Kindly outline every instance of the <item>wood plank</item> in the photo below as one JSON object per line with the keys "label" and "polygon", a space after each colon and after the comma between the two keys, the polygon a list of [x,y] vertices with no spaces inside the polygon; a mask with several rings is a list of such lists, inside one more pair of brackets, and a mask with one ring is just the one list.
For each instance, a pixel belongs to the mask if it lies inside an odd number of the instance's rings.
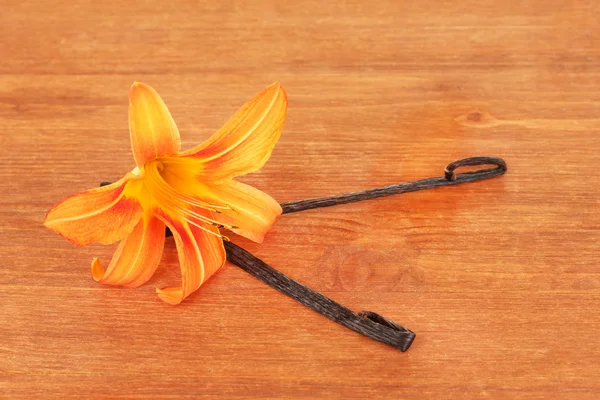
{"label": "wood plank", "polygon": [[[593,1],[410,1],[198,2],[174,0],[158,4],[115,1],[42,1],[3,3],[0,17],[0,142],[3,164],[0,173],[4,196],[0,197],[0,252],[4,264],[0,278],[0,398],[272,399],[550,398],[596,399],[600,394],[600,261],[599,244],[600,146],[600,3]],[[510,168],[505,176],[493,180],[282,216],[260,246],[235,236],[234,241],[287,274],[357,311],[371,309],[417,332],[413,347],[405,354],[355,334],[306,309],[228,264],[182,305],[170,308],[156,297],[153,288],[178,283],[178,263],[173,242],[168,239],[160,269],[147,285],[134,290],[103,287],[90,279],[88,265],[94,255],[109,261],[115,246],[76,248],[41,225],[47,210],[61,198],[119,177],[133,167],[127,123],[127,91],[133,80],[149,83],[164,97],[181,131],[184,150],[206,139],[250,97],[276,79],[288,90],[289,113],[282,137],[265,169],[242,179],[284,202],[441,175],[445,165],[455,159],[477,155],[502,156]]]}

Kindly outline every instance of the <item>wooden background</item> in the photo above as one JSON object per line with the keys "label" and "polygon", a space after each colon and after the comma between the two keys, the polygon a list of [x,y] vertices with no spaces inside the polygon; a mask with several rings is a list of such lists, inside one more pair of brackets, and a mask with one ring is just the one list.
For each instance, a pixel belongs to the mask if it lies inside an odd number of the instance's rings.
{"label": "wooden background", "polygon": [[[0,398],[243,399],[274,398],[334,399],[483,398],[597,398],[600,394],[600,216],[598,207],[600,190],[600,2],[591,1],[363,1],[245,2],[3,1],[0,17],[0,131],[2,155],[0,213]],[[160,270],[148,284],[136,290],[102,287],[91,280],[88,266],[93,255],[107,262],[115,246],[76,248],[41,224],[48,209],[63,197],[120,177],[133,167],[127,125],[127,91],[134,79],[151,84],[162,94],[181,130],[185,149],[205,139],[251,96],[278,79],[289,94],[289,115],[281,140],[265,169],[242,179],[285,201],[441,175],[446,163],[465,156],[490,155],[505,157],[510,172],[494,180],[282,216],[261,246],[234,239],[278,269],[355,310],[371,309],[417,332],[414,346],[406,353],[366,339],[317,315],[229,264],[180,307],[167,306],[154,295],[154,287],[179,282],[174,244],[169,239]]]}

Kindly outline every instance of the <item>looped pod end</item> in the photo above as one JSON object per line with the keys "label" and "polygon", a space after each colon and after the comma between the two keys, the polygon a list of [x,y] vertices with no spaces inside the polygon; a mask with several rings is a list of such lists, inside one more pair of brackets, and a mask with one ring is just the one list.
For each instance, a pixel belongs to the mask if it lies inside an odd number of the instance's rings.
{"label": "looped pod end", "polygon": [[495,169],[487,170],[485,171],[492,171],[496,172],[500,175],[505,173],[507,169],[506,163],[503,159],[495,157],[472,157],[468,158],[462,159],[453,162],[447,165],[444,171],[444,175],[447,181],[455,181],[457,178],[455,172],[456,169],[463,166],[495,165],[497,167]]}

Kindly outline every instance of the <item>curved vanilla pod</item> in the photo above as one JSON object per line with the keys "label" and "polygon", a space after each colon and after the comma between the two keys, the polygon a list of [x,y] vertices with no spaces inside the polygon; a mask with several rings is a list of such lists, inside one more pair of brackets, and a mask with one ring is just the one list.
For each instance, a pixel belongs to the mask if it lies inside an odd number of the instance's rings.
{"label": "curved vanilla pod", "polygon": [[[444,171],[444,177],[429,178],[416,181],[395,184],[378,188],[361,191],[342,194],[338,195],[287,202],[281,204],[284,214],[311,209],[331,206],[361,201],[386,196],[446,186],[468,183],[491,178],[502,175],[506,172],[507,168],[505,161],[503,159],[494,157],[473,157],[455,161],[447,165]],[[477,171],[467,172],[457,175],[453,172],[459,167],[464,166],[477,166],[479,165],[494,165],[497,167]]]}
{"label": "curved vanilla pod", "polygon": [[[232,242],[224,242],[228,261],[252,275],[263,282],[307,307],[344,326],[367,337],[394,347],[404,352],[410,347],[416,336],[414,332],[376,313],[369,311],[362,311],[357,314],[342,305],[288,277]],[[390,195],[478,181],[502,175],[508,170],[504,159],[493,157],[472,157],[451,162],[444,170],[444,176],[397,184],[356,192],[324,197],[281,203],[284,214],[318,208],[361,201]],[[493,165],[493,168],[456,174],[455,169],[464,166],[478,166],[481,165]],[[111,182],[102,182],[101,186],[109,184]],[[167,235],[171,235],[167,228]]]}

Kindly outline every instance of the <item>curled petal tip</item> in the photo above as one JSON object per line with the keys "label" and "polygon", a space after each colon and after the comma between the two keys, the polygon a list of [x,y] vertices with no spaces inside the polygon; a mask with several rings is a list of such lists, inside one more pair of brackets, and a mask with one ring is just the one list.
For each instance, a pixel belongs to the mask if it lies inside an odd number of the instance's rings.
{"label": "curled petal tip", "polygon": [[129,96],[130,94],[130,100],[131,100],[137,95],[141,95],[144,93],[150,92],[154,92],[154,91],[150,86],[146,84],[141,82],[135,81],[132,85],[131,84]]}
{"label": "curled petal tip", "polygon": [[103,268],[100,263],[99,258],[95,258],[94,257],[91,263],[91,273],[93,278],[96,282],[100,282],[102,279],[105,273]]}
{"label": "curled petal tip", "polygon": [[136,81],[130,86],[130,98],[134,92],[140,87],[141,83]]}
{"label": "curled petal tip", "polygon": [[162,103],[162,100],[156,90],[146,83],[136,81],[130,86],[129,97],[130,103],[141,102],[153,102]]}
{"label": "curled petal tip", "polygon": [[165,224],[157,219],[144,218],[125,239],[121,241],[111,261],[105,271],[97,257],[93,259],[91,265],[91,273],[94,280],[102,284],[132,287],[139,287],[148,281],[154,273],[162,255],[165,235]]}
{"label": "curled petal tip", "polygon": [[183,299],[182,296],[182,292],[180,288],[167,287],[162,289],[156,288],[155,290],[159,298],[163,301],[169,304],[173,305],[177,305],[181,303]]}
{"label": "curled petal tip", "polygon": [[268,91],[273,91],[282,92],[284,96],[284,97],[287,101],[287,95],[283,87],[280,83],[279,81],[276,81],[274,82],[265,89]]}

